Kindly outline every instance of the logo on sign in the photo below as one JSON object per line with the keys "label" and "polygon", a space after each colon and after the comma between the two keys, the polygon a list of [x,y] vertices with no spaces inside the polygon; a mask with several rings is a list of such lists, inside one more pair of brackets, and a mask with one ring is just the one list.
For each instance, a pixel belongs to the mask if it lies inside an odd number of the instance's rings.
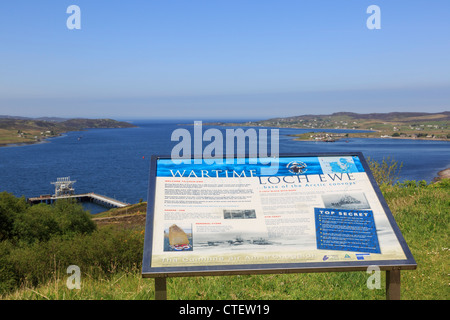
{"label": "logo on sign", "polygon": [[304,162],[298,161],[290,161],[292,162],[288,163],[286,167],[289,171],[290,172],[294,174],[301,174],[306,172],[307,170],[307,166]]}

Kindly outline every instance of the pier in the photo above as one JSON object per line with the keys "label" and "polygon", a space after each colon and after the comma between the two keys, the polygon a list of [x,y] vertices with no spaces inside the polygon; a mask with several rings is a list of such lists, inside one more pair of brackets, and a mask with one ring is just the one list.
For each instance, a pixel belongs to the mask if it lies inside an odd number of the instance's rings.
{"label": "pier", "polygon": [[112,198],[97,194],[92,192],[92,193],[79,194],[65,195],[59,196],[43,195],[39,197],[28,198],[27,201],[31,204],[37,204],[42,203],[51,204],[60,199],[74,199],[80,202],[92,202],[105,207],[115,208],[119,208],[123,207],[128,206],[128,204]]}
{"label": "pier", "polygon": [[99,205],[106,207],[113,208],[120,208],[128,206],[128,204],[112,198],[94,193],[75,194],[74,190],[73,185],[76,181],[71,181],[69,177],[65,177],[61,178],[58,178],[56,182],[52,182],[55,186],[55,195],[43,195],[36,197],[28,198],[27,201],[30,205],[42,203],[51,204],[58,200],[63,199],[74,199],[79,202],[92,202]]}

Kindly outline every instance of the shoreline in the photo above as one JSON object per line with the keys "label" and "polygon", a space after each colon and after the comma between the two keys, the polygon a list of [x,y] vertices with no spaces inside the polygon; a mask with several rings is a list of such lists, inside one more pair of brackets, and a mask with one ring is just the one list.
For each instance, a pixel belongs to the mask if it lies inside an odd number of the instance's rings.
{"label": "shoreline", "polygon": [[[109,128],[85,128],[78,130],[71,130],[60,132],[57,134],[53,136],[48,136],[37,141],[16,142],[8,143],[0,143],[0,148],[7,147],[20,147],[34,145],[38,144],[51,143],[50,139],[60,138],[65,136],[69,133],[74,132],[81,132],[96,129],[123,129],[123,127],[111,127]],[[128,127],[131,128],[136,128],[139,126],[135,126],[133,127]]]}
{"label": "shoreline", "polygon": [[[339,136],[331,136],[337,132],[326,131],[332,129],[325,129],[325,131],[319,131],[315,132],[312,131],[299,134],[291,134],[287,136],[293,137],[293,141],[314,142],[325,142],[321,139],[317,139],[306,138],[308,139],[301,138],[307,135],[314,134],[330,134],[330,139],[333,139],[334,141],[350,139],[354,138],[367,139],[381,139],[404,140],[427,141],[443,141],[450,142],[450,139],[446,138],[421,137],[392,137],[391,135],[377,136],[368,136],[363,134],[368,133],[377,133],[382,135],[382,131],[368,131],[364,133],[360,132],[352,132],[350,131],[345,133],[352,135],[347,137]],[[305,128],[295,128],[298,129],[307,129]]]}
{"label": "shoreline", "polygon": [[48,143],[50,141],[44,140],[40,140],[42,141],[30,142],[12,143],[0,143],[0,148],[5,147],[17,147],[28,146],[38,144]]}
{"label": "shoreline", "polygon": [[442,170],[437,173],[437,177],[433,178],[432,183],[438,182],[444,179],[450,179],[450,168],[449,168]]}
{"label": "shoreline", "polygon": [[[424,141],[437,141],[450,142],[450,139],[434,138],[422,138],[402,137],[351,137],[341,138],[343,137],[335,139],[334,138],[335,141],[353,139],[357,138],[360,139],[382,139],[403,140]],[[318,140],[306,139],[294,138],[297,136],[295,135],[288,135],[292,137],[293,137],[292,141],[303,142],[327,142],[323,140]]]}
{"label": "shoreline", "polygon": [[75,131],[68,131],[66,132],[62,132],[58,134],[53,136],[49,136],[41,139],[37,141],[31,141],[12,143],[0,143],[0,148],[5,147],[20,147],[34,145],[39,144],[50,143],[49,139],[59,138],[65,136],[67,133],[72,132],[77,132]]}
{"label": "shoreline", "polygon": [[[325,142],[322,140],[306,139],[302,139],[298,136],[309,134],[328,133],[334,134],[337,132],[331,132],[326,130],[342,130],[342,133],[346,133],[354,135],[364,134],[364,133],[384,135],[382,133],[386,131],[379,130],[361,129],[362,128],[357,129],[331,128],[310,128],[291,126],[293,127],[269,126],[262,126],[245,123],[229,123],[214,122],[210,123],[203,123],[203,126],[236,127],[238,126],[250,128],[258,128],[265,127],[263,128],[286,129],[311,130],[312,129],[322,131],[313,131],[297,134],[292,134],[286,135],[293,138],[292,141],[309,142]],[[409,140],[432,141],[445,141],[450,142],[450,139],[441,138],[423,137],[394,137],[390,136],[391,132],[386,132],[387,137],[354,136],[344,137],[335,137],[335,141],[343,139],[359,138],[364,139],[388,139]]]}
{"label": "shoreline", "polygon": [[137,126],[128,122],[119,121],[111,119],[92,119],[80,118],[68,119],[59,122],[35,119],[20,119],[12,117],[8,118],[4,118],[0,117],[0,147],[13,147],[24,146],[48,142],[49,139],[56,138],[63,136],[70,132],[86,131],[93,129],[109,129],[132,128]]}

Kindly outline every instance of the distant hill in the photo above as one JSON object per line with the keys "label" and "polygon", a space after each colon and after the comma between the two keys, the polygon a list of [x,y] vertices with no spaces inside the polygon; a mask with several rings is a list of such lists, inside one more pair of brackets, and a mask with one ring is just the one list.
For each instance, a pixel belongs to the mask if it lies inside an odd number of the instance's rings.
{"label": "distant hill", "polygon": [[[339,112],[326,115],[310,115],[312,114],[287,117],[273,118],[266,120],[245,122],[244,125],[269,126],[287,126],[311,124],[314,122],[321,127],[333,128],[337,125],[344,126],[342,123],[350,121],[353,124],[358,124],[358,128],[366,124],[382,122],[399,123],[432,122],[446,122],[450,121],[450,111],[444,111],[446,112],[435,113],[413,112],[401,112],[379,113],[372,113],[364,114],[349,112]],[[225,124],[229,125],[229,123],[216,122],[215,124]],[[355,122],[360,119],[360,122]]]}
{"label": "distant hill", "polygon": [[74,119],[54,118],[45,117],[43,118],[32,118],[8,116],[1,115],[0,118],[0,145],[12,144],[33,143],[41,141],[47,138],[57,136],[65,132],[72,131],[80,131],[85,129],[98,128],[126,128],[135,127],[132,123],[118,121],[111,119],[90,119],[78,118]]}
{"label": "distant hill", "polygon": [[[414,112],[399,112],[362,114],[350,112],[339,112],[327,115],[303,115],[280,118],[274,118],[266,120],[241,123],[213,123],[209,125],[246,126],[288,128],[314,129],[314,131],[323,130],[324,133],[329,129],[370,130],[373,133],[355,134],[350,134],[350,137],[378,137],[434,139],[446,140],[450,139],[450,111],[436,113]],[[303,134],[298,136],[300,140],[317,140],[317,138],[324,140],[328,140],[326,135],[319,136]]]}
{"label": "distant hill", "polygon": [[48,121],[61,122],[67,120],[71,119],[70,118],[52,117],[39,117],[35,118],[29,117],[16,116],[4,115],[0,115],[0,119],[13,119],[32,120],[43,120]]}
{"label": "distant hill", "polygon": [[311,120],[315,119],[324,121],[329,120],[365,120],[376,121],[401,122],[433,121],[450,121],[450,114],[449,110],[444,112],[436,113],[412,112],[401,112],[379,113],[362,114],[350,112],[339,112],[328,115],[304,115],[281,118],[276,118],[260,121],[257,122],[271,122],[275,121],[294,122],[301,120]]}

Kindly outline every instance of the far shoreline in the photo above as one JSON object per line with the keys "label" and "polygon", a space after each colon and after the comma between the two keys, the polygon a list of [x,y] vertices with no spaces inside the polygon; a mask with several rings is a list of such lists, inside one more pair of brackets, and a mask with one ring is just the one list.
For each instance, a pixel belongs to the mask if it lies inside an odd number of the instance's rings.
{"label": "far shoreline", "polygon": [[[65,135],[70,132],[80,132],[92,129],[116,129],[137,127],[139,126],[127,122],[110,119],[95,119],[79,118],[67,119],[63,121],[52,121],[29,118],[24,119],[7,116],[6,118],[0,116],[0,147],[17,147],[45,143],[50,139],[57,138]],[[24,141],[19,141],[23,139]]]}
{"label": "far shoreline", "polygon": [[[384,139],[399,140],[403,140],[424,141],[435,141],[450,142],[450,139],[434,138],[423,138],[403,137],[360,137],[354,136],[352,137],[348,137],[336,139],[334,140],[337,141],[342,140],[359,138],[360,139]],[[306,139],[294,138],[298,135],[289,135],[289,136],[293,137],[292,141],[301,142],[327,142],[323,140],[318,140]]]}
{"label": "far shoreline", "polygon": [[[73,132],[77,132],[79,130],[73,130],[75,131],[71,131],[61,132],[53,136],[49,136],[44,138],[40,138],[40,140],[34,141],[19,142],[15,143],[16,142],[10,143],[0,143],[0,148],[9,147],[21,147],[35,145],[48,143],[52,142],[50,140],[57,138],[61,138],[67,135],[67,133]],[[81,131],[90,130],[88,129],[83,129],[85,130],[81,130]]]}
{"label": "far shoreline", "polygon": [[[367,133],[377,133],[383,136],[383,131],[379,130],[360,129],[346,128],[313,128],[299,127],[291,126],[293,127],[270,126],[261,126],[252,124],[244,123],[229,123],[214,122],[210,123],[202,123],[203,126],[237,127],[258,128],[265,127],[263,128],[283,129],[306,130],[316,129],[321,131],[311,131],[303,133],[297,134],[292,134],[286,135],[293,138],[292,141],[307,142],[325,142],[324,140],[304,139],[299,138],[299,136],[309,134],[321,134],[319,133],[328,134],[335,134],[339,132],[332,132],[326,130],[340,130],[339,134],[340,133],[346,133],[354,135],[362,134]],[[450,139],[441,138],[423,137],[392,137],[386,133],[384,137],[380,136],[379,137],[361,136],[337,137],[334,140],[336,141],[344,139],[359,138],[364,139],[396,139],[400,140],[431,141],[443,141],[450,142]]]}
{"label": "far shoreline", "polygon": [[[34,145],[39,144],[48,143],[47,139],[39,141],[35,141],[16,143],[0,143],[0,148],[7,147],[20,147]],[[52,138],[54,138],[53,136]]]}
{"label": "far shoreline", "polygon": [[450,179],[450,168],[448,168],[443,170],[442,170],[437,173],[437,177],[436,177],[431,181],[434,182],[438,182],[444,179]]}
{"label": "far shoreline", "polygon": [[59,138],[63,138],[61,137],[67,136],[68,133],[77,132],[82,132],[95,129],[117,129],[132,128],[136,128],[139,126],[134,126],[132,127],[113,127],[107,128],[109,127],[99,128],[85,128],[77,130],[71,130],[60,132],[57,134],[52,136],[48,136],[35,141],[16,142],[6,143],[0,143],[0,148],[11,147],[21,147],[35,145],[39,144],[50,143],[52,139]]}

